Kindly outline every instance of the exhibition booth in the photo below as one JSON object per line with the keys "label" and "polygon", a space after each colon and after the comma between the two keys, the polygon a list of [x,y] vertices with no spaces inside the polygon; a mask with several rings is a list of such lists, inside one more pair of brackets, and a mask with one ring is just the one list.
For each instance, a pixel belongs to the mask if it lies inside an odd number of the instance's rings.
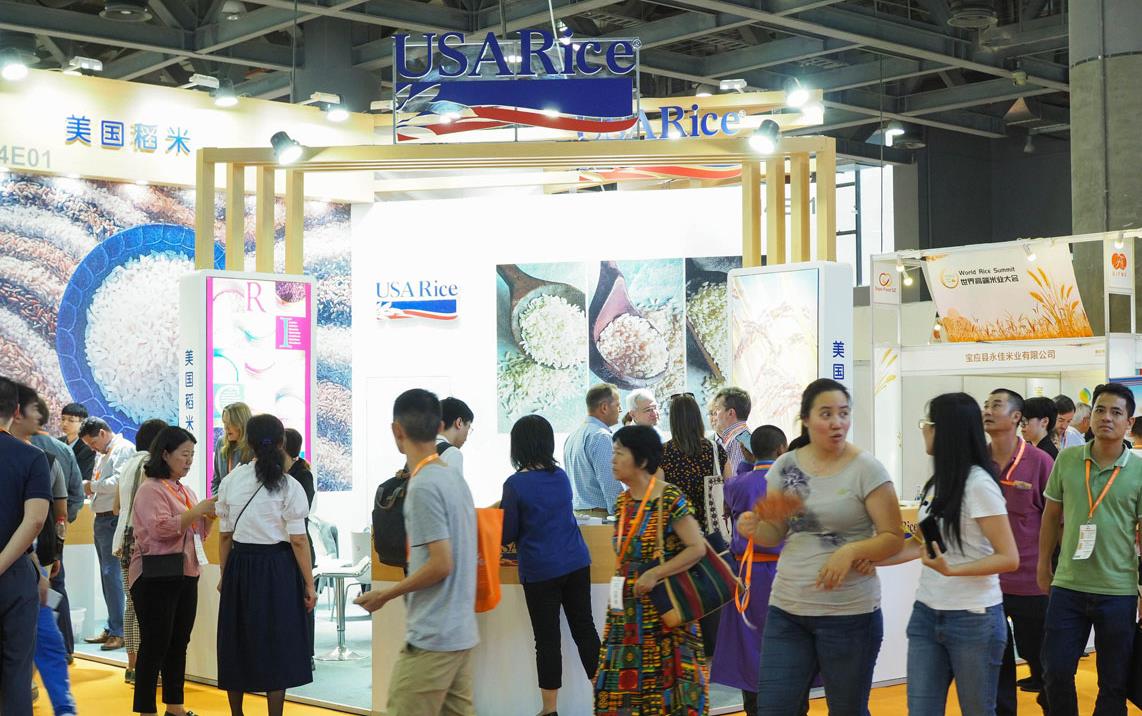
{"label": "exhibition booth", "polygon": [[[1102,241],[1108,255],[1107,294],[1133,296],[1133,234],[1060,238],[927,252],[893,252],[891,218],[878,213],[891,198],[891,169],[839,163],[831,139],[784,136],[769,155],[701,116],[739,112],[737,123],[755,132],[772,112],[783,128],[812,126],[813,119],[779,112],[781,92],[693,99],[639,110],[636,134],[603,137],[538,111],[528,132],[504,128],[505,117],[474,142],[421,114],[411,126],[398,115],[352,115],[347,124],[330,124],[318,109],[249,100],[223,111],[195,93],[34,71],[25,85],[0,85],[0,111],[15,112],[35,91],[47,120],[13,125],[0,176],[0,229],[7,241],[1,266],[0,351],[57,410],[76,399],[130,438],[139,422],[158,413],[202,435],[189,485],[205,496],[222,406],[241,399],[301,430],[318,480],[312,530],[321,578],[315,682],[288,696],[354,713],[383,713],[392,664],[404,638],[404,604],[393,602],[371,618],[350,604],[356,592],[400,579],[373,558],[368,527],[375,488],[404,464],[390,435],[392,401],[401,391],[417,386],[464,399],[475,413],[475,429],[463,450],[465,474],[478,507],[497,502],[510,468],[508,429],[520,416],[540,411],[556,428],[556,453],[582,419],[586,387],[606,379],[628,390],[648,385],[661,401],[686,390],[705,403],[723,384],[740,384],[755,398],[750,424],[776,423],[792,434],[800,389],[817,376],[835,377],[854,389],[856,442],[888,465],[903,501],[912,498],[927,465],[914,427],[929,397],[953,389],[981,396],[1003,383],[1031,395],[1081,395],[1109,375],[1134,375],[1141,364],[1133,335],[1083,336],[1080,306],[1068,308],[1069,332],[1047,336],[970,334],[978,305],[1011,306],[1013,323],[1041,330],[1057,316],[988,295],[963,303],[966,289],[1007,290],[1036,281],[1041,302],[1070,306],[1078,293],[1066,248],[1073,242]],[[539,708],[531,627],[515,567],[504,565],[502,602],[479,618],[475,697],[480,714],[531,714]],[[905,678],[906,626],[920,568],[913,563],[882,570],[885,642],[873,678],[878,685]],[[91,511],[83,509],[65,547],[69,593],[85,637],[99,632],[105,616],[91,536]],[[208,684],[216,679],[217,533],[208,542],[187,673]],[[582,525],[591,552],[595,621],[601,627],[614,558],[609,525]],[[592,695],[571,649],[565,649],[561,711],[589,714]],[[634,356],[601,335],[616,315],[628,315],[657,348]],[[285,130],[301,148],[298,161],[284,168],[267,139]],[[714,687],[712,713],[731,712],[740,704],[738,691]],[[872,306],[852,308],[857,274],[872,284]],[[935,303],[903,299],[922,272]],[[83,645],[81,656],[123,663],[125,654]],[[150,337],[128,353],[149,358],[134,366],[120,347],[137,333]],[[1019,280],[976,283],[981,267]],[[544,311],[520,340],[529,303]],[[864,176],[868,191],[849,191]]]}

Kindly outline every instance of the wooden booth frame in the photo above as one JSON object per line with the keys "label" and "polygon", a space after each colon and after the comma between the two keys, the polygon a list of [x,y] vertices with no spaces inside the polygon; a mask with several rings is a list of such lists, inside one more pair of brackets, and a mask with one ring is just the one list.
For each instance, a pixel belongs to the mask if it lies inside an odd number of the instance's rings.
{"label": "wooden booth frame", "polygon": [[[751,148],[747,138],[722,139],[569,141],[373,145],[305,148],[299,162],[280,167],[271,148],[203,148],[196,153],[196,269],[213,269],[215,171],[220,164],[226,169],[225,270],[243,271],[244,245],[245,168],[255,168],[255,260],[257,272],[273,273],[275,172],[285,171],[285,274],[303,273],[304,175],[312,172],[509,169],[579,170],[583,168],[740,165],[742,194],[742,255],[744,268],[762,265],[762,180],[781,176],[781,181],[765,181],[766,206],[784,208],[787,196],[791,206],[788,243],[785,210],[765,212],[766,263],[770,265],[836,259],[836,150],[834,138],[821,136],[783,137],[775,154],[764,157]],[[817,181],[816,208],[817,232],[816,256],[811,256],[810,178],[815,170]]]}

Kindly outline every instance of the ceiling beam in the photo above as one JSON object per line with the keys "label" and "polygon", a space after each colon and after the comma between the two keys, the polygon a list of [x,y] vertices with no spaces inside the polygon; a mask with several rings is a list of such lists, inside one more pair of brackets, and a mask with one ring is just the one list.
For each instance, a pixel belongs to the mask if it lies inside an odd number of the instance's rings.
{"label": "ceiling beam", "polygon": [[56,38],[100,44],[116,47],[141,50],[191,52],[193,45],[193,34],[184,30],[143,24],[125,23],[108,20],[90,14],[60,9],[49,8],[5,0],[0,0],[0,30],[6,30],[45,35]]}
{"label": "ceiling beam", "polygon": [[[417,32],[464,31],[468,26],[468,14],[462,10],[439,5],[431,5],[413,0],[375,0],[365,3],[361,10],[351,11],[344,9],[345,3],[329,4],[307,2],[296,5],[298,11],[307,15],[333,17],[350,21]],[[245,0],[251,3],[293,12],[295,6],[293,0]]]}
{"label": "ceiling beam", "polygon": [[875,60],[846,67],[798,76],[808,86],[826,91],[837,91],[901,80],[936,73],[946,69],[946,65],[929,61],[921,61],[889,56],[881,56]]}
{"label": "ceiling beam", "polygon": [[704,74],[715,77],[722,77],[817,57],[855,48],[854,44],[840,40],[799,37],[790,37],[764,43],[755,47],[744,48],[706,57],[702,63]]}
{"label": "ceiling beam", "polygon": [[620,38],[639,37],[643,50],[655,47],[684,41],[717,32],[745,28],[753,22],[747,18],[719,13],[684,12],[673,16],[608,33],[604,37]]}
{"label": "ceiling beam", "polygon": [[165,25],[186,30],[196,28],[198,23],[196,14],[187,6],[183,0],[149,0],[148,6]]}
{"label": "ceiling beam", "polygon": [[57,42],[47,35],[37,35],[36,38],[40,45],[44,47],[59,64],[62,67],[67,66],[70,57],[68,52]]}
{"label": "ceiling beam", "polygon": [[[505,6],[508,32],[533,26],[550,27],[549,0],[519,0]],[[617,4],[622,0],[550,0],[550,6],[557,20],[567,17]],[[494,2],[490,8],[478,13],[475,34],[480,35],[490,32],[499,34],[501,29],[500,11]]]}
{"label": "ceiling beam", "polygon": [[905,115],[923,114],[937,111],[957,109],[1055,92],[1050,88],[1023,86],[1018,86],[1007,80],[995,79],[947,88],[919,93],[900,98],[898,105],[899,113]]}
{"label": "ceiling beam", "polygon": [[271,100],[289,96],[291,89],[291,80],[289,72],[277,72],[266,74],[254,79],[235,85],[234,89],[237,96]]}

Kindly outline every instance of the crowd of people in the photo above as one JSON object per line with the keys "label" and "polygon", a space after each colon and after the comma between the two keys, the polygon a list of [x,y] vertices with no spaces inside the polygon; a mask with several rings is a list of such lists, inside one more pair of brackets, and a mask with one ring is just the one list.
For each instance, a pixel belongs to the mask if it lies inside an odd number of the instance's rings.
{"label": "crowd of people", "polygon": [[156,716],[159,687],[166,716],[186,716],[184,689],[187,651],[197,612],[199,575],[207,560],[205,541],[217,522],[219,531],[218,684],[228,692],[232,715],[242,715],[244,693],[266,693],[270,715],[283,713],[285,691],[312,681],[314,583],[313,552],[306,529],[314,491],[310,466],[300,456],[301,436],[272,415],[253,415],[243,403],[227,405],[215,453],[224,472],[207,499],[201,499],[183,481],[194,462],[197,439],[190,431],[155,418],[139,425],[133,444],[79,404],[65,405],[59,419],[64,434],[57,439],[44,431],[50,416],[47,404],[29,387],[0,376],[0,648],[0,713],[29,716],[34,698],[33,666],[38,670],[56,716],[77,713],[67,671],[75,653],[62,556],[68,528],[87,498],[94,513],[93,535],[108,618],[100,633],[85,640],[105,651],[127,650],[126,683],[133,685],[133,712]]}
{"label": "crowd of people", "polygon": [[[916,525],[904,524],[893,481],[878,460],[849,442],[852,398],[843,384],[822,378],[804,388],[795,439],[773,424],[749,429],[750,397],[739,388],[723,388],[704,410],[690,392],[672,395],[663,412],[650,391],[634,391],[624,407],[617,387],[601,383],[586,392],[586,417],[556,458],[553,426],[540,414],[521,417],[510,431],[511,474],[502,485],[503,544],[515,553],[533,632],[541,716],[556,716],[563,679],[560,613],[565,614],[584,677],[593,684],[595,714],[708,714],[711,681],[740,689],[747,715],[804,716],[812,687],[822,684],[830,715],[864,716],[884,633],[879,569],[916,560],[923,565],[907,631],[908,713],[943,715],[952,682],[965,715],[1014,714],[1017,689],[1034,692],[1045,715],[1078,716],[1075,675],[1093,627],[1097,647],[1098,715],[1124,714],[1138,597],[1137,527],[1142,519],[1142,460],[1132,452],[1134,393],[1118,383],[1097,386],[1090,406],[1033,398],[999,387],[981,404],[963,392],[932,398],[918,427],[933,467],[920,492]],[[203,501],[181,482],[194,460],[195,436],[154,420],[141,425],[134,449],[97,417],[68,420],[61,441],[42,434],[47,408],[31,389],[0,378],[0,542],[0,594],[5,668],[0,673],[3,713],[30,713],[31,663],[37,663],[57,714],[75,713],[67,680],[65,636],[46,595],[56,577],[65,600],[60,546],[85,494],[92,497],[103,590],[109,606],[123,605],[99,637],[105,649],[128,647],[137,713],[154,715],[160,676],[165,713],[182,716],[186,649],[194,623],[204,539],[218,522],[221,571],[218,629],[219,687],[229,693],[232,714],[242,714],[244,692],[266,692],[271,713],[281,713],[285,691],[312,680],[313,551],[305,530],[313,496],[312,473],[300,454],[300,438],[272,415],[252,415],[244,405],[227,406],[216,450],[217,489]],[[465,402],[414,388],[396,398],[392,435],[404,459],[407,566],[402,581],[363,593],[356,602],[372,613],[403,597],[408,624],[387,697],[389,715],[474,714],[472,650],[477,646],[477,519],[461,453],[475,418]],[[704,559],[719,537],[708,491],[713,481],[723,486],[722,507],[733,528],[726,550],[744,587],[727,607],[669,626],[653,589]],[[591,560],[579,525],[593,517],[613,524],[616,559],[602,631],[591,616]],[[1029,679],[1015,681],[1015,649],[1030,667]],[[82,406],[67,406],[62,417],[77,418]]]}

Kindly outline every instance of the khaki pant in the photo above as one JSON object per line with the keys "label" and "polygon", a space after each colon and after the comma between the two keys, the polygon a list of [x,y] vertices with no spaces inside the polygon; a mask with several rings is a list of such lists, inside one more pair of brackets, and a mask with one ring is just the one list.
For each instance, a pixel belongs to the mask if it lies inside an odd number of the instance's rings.
{"label": "khaki pant", "polygon": [[406,643],[394,665],[388,698],[386,716],[475,716],[472,693],[473,685],[471,662],[471,650],[448,652],[435,652],[421,649]]}

